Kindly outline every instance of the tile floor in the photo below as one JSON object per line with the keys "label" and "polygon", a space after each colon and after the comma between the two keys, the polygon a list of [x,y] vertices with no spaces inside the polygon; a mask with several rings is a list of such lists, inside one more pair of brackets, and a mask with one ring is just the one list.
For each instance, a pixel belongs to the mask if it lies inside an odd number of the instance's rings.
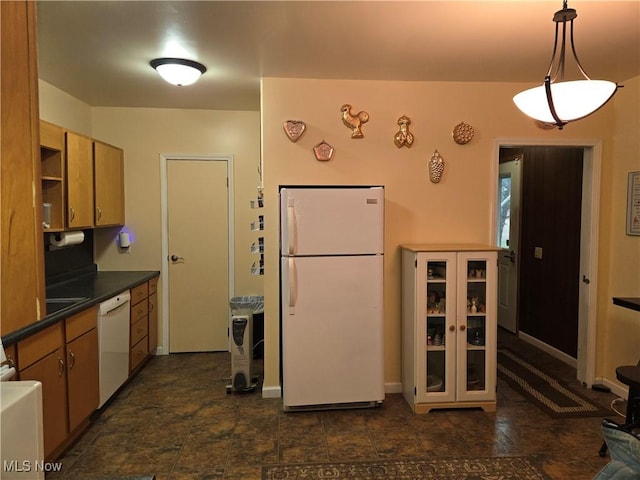
{"label": "tile floor", "polygon": [[[61,473],[47,475],[47,480],[70,480],[155,475],[157,480],[218,479],[259,479],[262,464],[446,456],[533,455],[550,479],[591,479],[609,460],[597,456],[601,443],[600,418],[554,420],[529,403],[501,380],[498,384],[498,407],[495,413],[464,409],[434,411],[425,415],[415,415],[400,394],[389,394],[379,409],[297,413],[283,413],[280,399],[262,399],[260,393],[227,395],[225,387],[229,373],[229,358],[227,353],[165,355],[151,359],[144,368],[95,419],[88,431],[60,460],[64,465]],[[575,384],[575,370],[525,344],[520,347],[541,365],[552,365],[556,374]],[[585,393],[607,406],[616,396],[584,389]],[[499,342],[512,344],[521,342],[502,331]],[[623,402],[615,408],[625,410]]]}

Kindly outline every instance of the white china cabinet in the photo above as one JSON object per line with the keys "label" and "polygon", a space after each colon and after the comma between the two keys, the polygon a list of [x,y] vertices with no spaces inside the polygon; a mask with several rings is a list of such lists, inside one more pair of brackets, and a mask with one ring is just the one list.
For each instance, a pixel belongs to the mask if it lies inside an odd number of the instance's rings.
{"label": "white china cabinet", "polygon": [[403,245],[402,250],[402,369],[403,394],[416,413],[426,413],[435,408],[452,408],[479,407],[487,411],[495,411],[496,395],[497,291],[497,248],[485,245],[440,244],[436,245]]}

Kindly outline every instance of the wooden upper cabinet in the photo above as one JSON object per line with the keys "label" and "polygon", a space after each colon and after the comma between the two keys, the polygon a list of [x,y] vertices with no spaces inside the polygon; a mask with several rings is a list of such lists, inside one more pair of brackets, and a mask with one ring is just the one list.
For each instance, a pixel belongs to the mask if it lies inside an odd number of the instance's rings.
{"label": "wooden upper cabinet", "polygon": [[44,316],[44,248],[42,238],[42,201],[40,188],[36,188],[40,183],[40,157],[36,41],[35,2],[27,1],[0,2],[0,105],[0,156],[2,160],[0,164],[0,273],[2,289],[2,301],[0,305],[0,334],[3,336],[35,322]]}
{"label": "wooden upper cabinet", "polygon": [[124,154],[122,149],[94,140],[93,144],[94,162],[95,219],[95,226],[124,225]]}
{"label": "wooden upper cabinet", "polygon": [[43,230],[47,232],[62,231],[65,227],[65,193],[64,130],[59,126],[40,119],[40,145],[41,167],[41,181],[43,208],[44,213],[46,204],[47,215],[43,215]]}
{"label": "wooden upper cabinet", "polygon": [[68,229],[85,228],[91,228],[94,224],[94,199],[93,170],[92,139],[74,132],[65,131],[67,178],[67,225]]}

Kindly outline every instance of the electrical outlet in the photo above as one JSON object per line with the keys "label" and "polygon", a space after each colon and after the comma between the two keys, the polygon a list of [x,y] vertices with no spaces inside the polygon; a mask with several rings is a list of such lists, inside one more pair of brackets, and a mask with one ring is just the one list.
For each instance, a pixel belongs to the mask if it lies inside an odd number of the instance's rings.
{"label": "electrical outlet", "polygon": [[543,251],[542,247],[534,247],[534,258],[538,259],[542,259],[543,257]]}

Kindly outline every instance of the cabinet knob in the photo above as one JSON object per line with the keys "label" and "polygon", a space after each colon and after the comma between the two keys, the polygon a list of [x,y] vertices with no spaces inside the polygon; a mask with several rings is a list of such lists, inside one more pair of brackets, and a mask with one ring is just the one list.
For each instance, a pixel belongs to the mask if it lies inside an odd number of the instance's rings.
{"label": "cabinet knob", "polygon": [[70,207],[70,221],[72,222],[75,218],[75,211],[74,207]]}
{"label": "cabinet knob", "polygon": [[98,220],[100,220],[102,215],[102,212],[100,207],[96,207],[97,219]]}
{"label": "cabinet knob", "polygon": [[460,327],[460,331],[465,331],[466,327],[466,325],[461,325]]}
{"label": "cabinet knob", "polygon": [[75,363],[75,355],[71,350],[69,353],[70,360],[69,364],[69,368],[72,369],[74,367]]}
{"label": "cabinet knob", "polygon": [[449,327],[449,331],[454,332],[455,330],[455,325],[450,325]]}

